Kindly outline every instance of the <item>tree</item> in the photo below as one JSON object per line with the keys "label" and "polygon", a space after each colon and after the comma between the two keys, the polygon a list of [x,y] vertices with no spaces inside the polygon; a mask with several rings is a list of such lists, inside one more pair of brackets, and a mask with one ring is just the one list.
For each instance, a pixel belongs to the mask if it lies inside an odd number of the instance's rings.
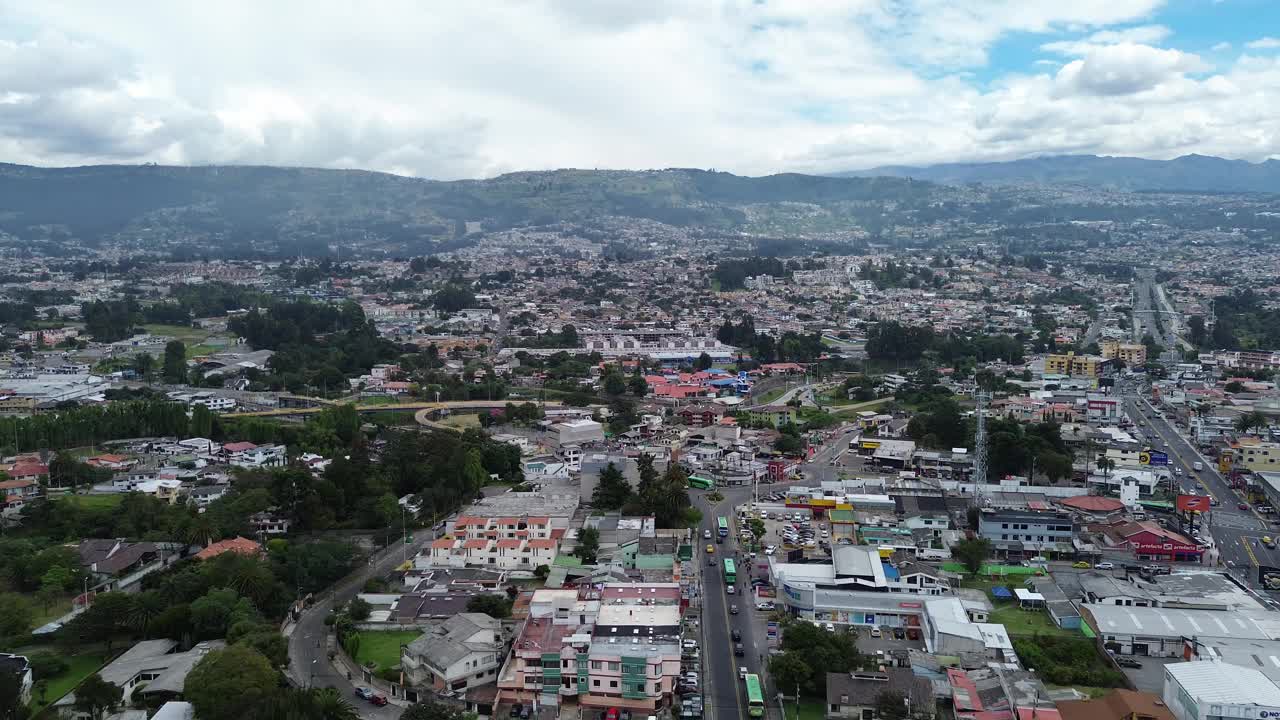
{"label": "tree", "polygon": [[1245,434],[1249,434],[1254,430],[1261,429],[1267,427],[1269,423],[1267,417],[1261,412],[1256,410],[1247,412],[1238,417],[1234,424],[1235,429],[1240,432]]}
{"label": "tree", "polygon": [[187,380],[187,365],[185,344],[179,340],[173,340],[165,345],[163,364],[163,375],[165,382],[172,384],[184,384]]}
{"label": "tree", "polygon": [[24,708],[22,701],[22,689],[21,680],[17,673],[0,673],[0,717],[4,720],[17,720],[25,716],[23,712]]}
{"label": "tree", "polygon": [[211,652],[199,661],[186,678],[184,692],[185,699],[193,704],[197,716],[203,720],[238,720],[252,715],[256,707],[269,700],[278,687],[278,675],[266,657],[252,648],[242,645],[233,645],[224,649]]}
{"label": "tree", "polygon": [[458,708],[433,701],[424,701],[409,707],[400,716],[401,720],[464,720],[463,712]]}
{"label": "tree", "polygon": [[645,512],[654,515],[657,528],[675,528],[683,526],[686,522],[685,510],[690,507],[688,491],[688,474],[677,464],[671,463],[661,477],[649,484],[648,490],[639,497]]}
{"label": "tree", "polygon": [[963,563],[970,574],[978,574],[990,553],[990,541],[984,538],[973,538],[964,540],[951,547],[952,555]]}
{"label": "tree", "polygon": [[979,530],[981,517],[981,510],[976,506],[970,506],[967,511],[967,522],[968,528],[976,532]]}
{"label": "tree", "polygon": [[785,692],[791,692],[798,688],[808,689],[814,670],[803,658],[802,654],[798,651],[786,651],[771,658],[769,662],[769,671],[777,686]]}
{"label": "tree", "polygon": [[511,616],[512,600],[497,594],[478,594],[468,600],[467,611],[486,614],[496,619],[503,619]]}
{"label": "tree", "polygon": [[1099,471],[1103,473],[1104,477],[1104,484],[1109,478],[1110,473],[1116,466],[1116,462],[1108,456],[1103,455],[1098,458],[1096,462],[1096,466]]}
{"label": "tree", "polygon": [[1065,454],[1046,451],[1037,456],[1037,466],[1044,475],[1053,483],[1070,477],[1072,473],[1072,461],[1070,456]]}
{"label": "tree", "polygon": [[41,585],[38,595],[45,610],[64,593],[66,587],[72,578],[72,573],[68,568],[60,565],[51,568],[41,577]]}
{"label": "tree", "polygon": [[648,384],[645,378],[640,375],[635,375],[630,378],[627,383],[628,391],[638,397],[644,397],[648,391]]}
{"label": "tree", "polygon": [[207,438],[213,434],[214,414],[205,405],[194,405],[191,410],[192,411],[188,432],[192,437]]}
{"label": "tree", "polygon": [[875,701],[875,711],[877,720],[905,720],[908,714],[906,697],[900,692],[893,690],[884,690],[877,694]]}
{"label": "tree", "polygon": [[600,547],[599,538],[599,531],[595,528],[588,527],[582,529],[579,533],[577,543],[573,553],[578,558],[585,564],[591,565],[597,562]]}
{"label": "tree", "polygon": [[713,360],[709,354],[705,352],[702,352],[695,361],[694,368],[699,371],[710,369],[713,364]]}
{"label": "tree", "polygon": [[627,390],[627,382],[623,375],[616,370],[610,370],[604,377],[602,385],[605,392],[610,395],[616,396],[624,394]]}
{"label": "tree", "polygon": [[632,490],[622,473],[613,462],[609,462],[600,474],[595,488],[592,494],[592,504],[596,509],[609,510],[617,510],[626,504],[631,495]]}
{"label": "tree", "polygon": [[370,604],[361,598],[356,597],[349,602],[347,608],[347,615],[353,620],[359,622],[368,619],[371,613],[372,608]]}
{"label": "tree", "polygon": [[1223,390],[1229,393],[1239,393],[1244,391],[1244,387],[1241,382],[1233,380],[1225,384]]}
{"label": "tree", "polygon": [[658,477],[657,471],[654,467],[654,459],[653,455],[643,452],[637,460],[638,483],[637,494],[643,497],[650,492]]}
{"label": "tree", "polygon": [[0,593],[0,637],[11,638],[18,635],[24,634],[30,630],[35,616],[35,610],[31,602],[25,596],[15,593]]}
{"label": "tree", "polygon": [[76,710],[87,714],[94,720],[99,720],[118,706],[122,699],[123,691],[118,685],[105,681],[99,674],[95,673],[84,680],[75,689],[75,699],[74,706]]}
{"label": "tree", "polygon": [[133,368],[136,374],[145,379],[149,378],[155,369],[155,357],[149,353],[140,353],[133,358]]}

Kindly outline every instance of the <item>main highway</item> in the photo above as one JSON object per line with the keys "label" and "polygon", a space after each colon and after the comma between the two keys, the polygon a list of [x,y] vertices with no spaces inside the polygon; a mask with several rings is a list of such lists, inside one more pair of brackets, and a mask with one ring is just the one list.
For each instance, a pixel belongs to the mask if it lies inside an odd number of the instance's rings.
{"label": "main highway", "polygon": [[[1171,470],[1175,471],[1172,482],[1181,492],[1208,495],[1216,504],[1205,518],[1208,533],[1213,539],[1220,561],[1237,571],[1237,575],[1257,587],[1257,565],[1280,566],[1280,549],[1269,549],[1261,542],[1264,537],[1280,534],[1280,528],[1272,529],[1265,517],[1246,504],[1246,499],[1229,485],[1228,481],[1218,471],[1216,463],[1205,457],[1167,420],[1159,416],[1149,402],[1135,393],[1124,395],[1126,411],[1147,437],[1153,449],[1167,453]],[[1201,462],[1203,469],[1197,472],[1193,465]],[[1183,471],[1181,475],[1176,474],[1177,467]]]}
{"label": "main highway", "polygon": [[[750,594],[749,555],[738,543],[735,507],[751,500],[751,486],[718,488],[725,499],[715,503],[708,502],[706,492],[691,492],[692,503],[703,513],[703,521],[698,533],[696,557],[703,575],[703,599],[701,623],[703,641],[701,646],[703,674],[700,678],[705,714],[711,720],[734,720],[747,717],[745,687],[737,668],[746,667],[750,673],[760,674],[768,649],[762,623],[756,621],[756,611]],[[734,595],[727,595],[722,563],[726,557],[733,558],[737,567],[737,582]],[[721,545],[715,542],[716,517],[730,518],[731,533]],[[734,656],[733,630],[740,632],[745,653],[743,657]],[[712,554],[705,553],[708,543],[715,550]],[[711,531],[712,539],[704,539],[705,530]],[[730,614],[730,608],[737,605],[738,614]],[[766,706],[772,703],[766,691]]]}

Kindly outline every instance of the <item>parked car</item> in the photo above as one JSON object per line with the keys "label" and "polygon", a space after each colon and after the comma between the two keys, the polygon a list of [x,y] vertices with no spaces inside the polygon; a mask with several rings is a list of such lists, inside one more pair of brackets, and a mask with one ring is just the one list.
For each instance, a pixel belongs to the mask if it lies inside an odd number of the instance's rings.
{"label": "parked car", "polygon": [[1120,667],[1138,669],[1142,668],[1142,664],[1139,661],[1127,656],[1114,656],[1115,661]]}
{"label": "parked car", "polygon": [[756,609],[762,611],[773,611],[775,607],[774,603],[766,601],[767,602],[761,602],[756,604]]}
{"label": "parked car", "polygon": [[882,637],[882,630],[878,627],[872,627],[870,631],[870,637],[874,638],[878,638]]}
{"label": "parked car", "polygon": [[893,634],[894,638],[900,640],[905,639],[906,634],[904,628],[893,628]]}
{"label": "parked car", "polygon": [[365,687],[357,687],[354,691],[355,696],[365,700],[371,700],[375,694],[372,689]]}
{"label": "parked car", "polygon": [[387,696],[380,694],[374,694],[369,700],[370,703],[376,706],[386,706],[389,702]]}

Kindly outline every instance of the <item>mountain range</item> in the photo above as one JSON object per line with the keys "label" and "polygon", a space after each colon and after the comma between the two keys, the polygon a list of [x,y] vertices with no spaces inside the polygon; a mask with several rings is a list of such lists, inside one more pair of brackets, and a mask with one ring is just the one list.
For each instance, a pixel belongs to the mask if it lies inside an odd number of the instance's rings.
{"label": "mountain range", "polygon": [[836,174],[841,177],[906,177],[946,184],[962,184],[977,183],[999,185],[1075,185],[1110,190],[1233,193],[1280,193],[1280,161],[1271,159],[1258,163],[1192,154],[1169,160],[1152,160],[1140,158],[1087,155],[1050,156],[1003,162],[941,164],[921,167],[889,166]]}

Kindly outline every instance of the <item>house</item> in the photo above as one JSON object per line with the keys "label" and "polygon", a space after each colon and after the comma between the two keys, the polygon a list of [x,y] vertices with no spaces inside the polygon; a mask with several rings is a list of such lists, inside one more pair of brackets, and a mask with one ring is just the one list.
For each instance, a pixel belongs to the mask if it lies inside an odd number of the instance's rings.
{"label": "house", "polygon": [[204,508],[226,495],[230,488],[229,484],[213,484],[215,485],[198,486],[188,491],[188,500],[194,505],[199,508]]}
{"label": "house", "polygon": [[0,482],[0,501],[5,515],[16,514],[26,503],[40,495],[41,487],[36,481],[12,479]]}
{"label": "house", "polygon": [[567,421],[554,425],[552,429],[556,431],[559,446],[578,445],[604,441],[603,425],[590,419],[577,419]]}
{"label": "house", "polygon": [[998,556],[1014,559],[1052,553],[1074,553],[1073,540],[1075,533],[1075,524],[1071,515],[1064,513],[1025,512],[1011,511],[984,511],[981,515],[978,534],[991,542],[993,552]]}
{"label": "house", "polygon": [[1174,716],[1167,705],[1156,695],[1144,692],[1139,692],[1121,688],[1113,690],[1101,698],[1086,700],[1057,701],[1057,707],[1064,720],[1174,720]]}
{"label": "house", "polygon": [[401,649],[401,667],[404,672],[406,684],[438,693],[458,691],[495,682],[505,654],[501,622],[483,613],[464,612],[453,616],[430,629],[421,636]]}
{"label": "house", "polygon": [[[256,446],[251,443],[232,443],[223,446],[223,450],[229,464],[235,467],[249,468],[272,467],[284,466],[287,462],[287,448],[282,445],[274,445]],[[240,449],[243,445],[249,447]]]}
{"label": "house", "polygon": [[120,539],[87,539],[81,541],[77,549],[82,566],[93,578],[91,590],[135,592],[144,576],[162,569],[178,559],[177,547],[161,543],[147,542],[131,542]]}
{"label": "house", "polygon": [[[127,706],[135,700],[135,692],[153,700],[168,700],[180,698],[184,690],[186,677],[200,660],[211,651],[226,647],[221,640],[204,642],[185,652],[177,652],[178,642],[170,639],[141,641],[101,669],[98,674],[105,681],[122,689],[121,706]],[[89,716],[75,708],[75,695],[72,691],[56,702],[53,707],[56,713],[67,720],[86,720]]]}
{"label": "house", "polygon": [[207,546],[196,554],[195,559],[206,560],[228,552],[232,552],[247,555],[256,555],[262,552],[262,545],[252,540],[241,537],[237,537],[216,542]]}
{"label": "house", "polygon": [[290,522],[287,517],[273,511],[266,511],[252,514],[249,519],[250,526],[255,534],[262,535],[284,535],[289,533]]}
{"label": "house", "polygon": [[906,700],[908,717],[933,717],[935,704],[930,680],[916,677],[911,669],[890,667],[876,672],[827,673],[825,718],[832,720],[877,720],[876,702],[882,693],[889,692],[898,694]]}
{"label": "house", "polygon": [[709,404],[693,405],[682,408],[677,413],[683,424],[692,427],[706,427],[714,425],[725,415],[726,409],[723,405]]}
{"label": "house", "polygon": [[5,653],[0,653],[0,674],[14,676],[18,678],[20,704],[28,704],[31,700],[31,693],[33,685],[33,675],[28,658],[24,656]]}
{"label": "house", "polygon": [[126,456],[115,454],[104,454],[88,458],[85,463],[91,466],[105,469],[113,471],[119,471],[126,470],[136,464],[137,461]]}
{"label": "house", "polygon": [[50,475],[48,465],[31,456],[18,457],[12,466],[5,470],[11,480],[21,480],[39,483]]}
{"label": "house", "polygon": [[749,420],[753,423],[759,425],[766,425],[776,428],[795,423],[797,417],[796,408],[784,405],[763,405],[747,408]]}

